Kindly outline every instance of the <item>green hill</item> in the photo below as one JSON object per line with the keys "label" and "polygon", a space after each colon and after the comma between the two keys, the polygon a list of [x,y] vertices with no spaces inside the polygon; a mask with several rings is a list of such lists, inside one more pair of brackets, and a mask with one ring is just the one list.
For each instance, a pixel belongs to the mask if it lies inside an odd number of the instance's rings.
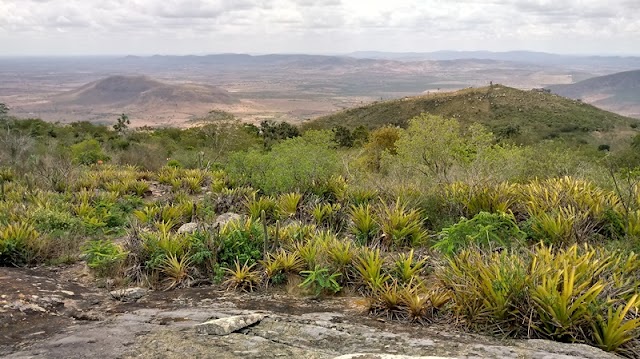
{"label": "green hill", "polygon": [[539,90],[525,91],[498,85],[488,87],[466,89],[451,93],[444,93],[379,102],[356,108],[346,110],[310,121],[304,126],[315,129],[343,126],[353,128],[362,125],[370,129],[389,124],[404,126],[408,120],[422,113],[429,113],[457,119],[465,125],[474,122],[482,123],[501,138],[509,138],[518,143],[527,144],[538,142],[545,139],[561,138],[571,142],[582,143],[615,143],[618,138],[629,138],[640,121],[605,111],[581,102],[565,98]]}

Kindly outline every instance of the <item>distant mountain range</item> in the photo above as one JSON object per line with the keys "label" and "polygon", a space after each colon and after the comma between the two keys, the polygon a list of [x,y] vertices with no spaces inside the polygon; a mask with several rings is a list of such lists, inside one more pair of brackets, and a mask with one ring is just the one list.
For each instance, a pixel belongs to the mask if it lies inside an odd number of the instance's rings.
{"label": "distant mountain range", "polygon": [[596,77],[572,84],[547,86],[552,92],[573,99],[579,99],[605,109],[635,117],[640,118],[640,70],[636,70],[617,73],[609,75]]}
{"label": "distant mountain range", "polygon": [[509,61],[541,65],[572,66],[604,66],[608,68],[613,67],[640,67],[640,56],[600,56],[578,55],[564,55],[540,52],[526,51],[493,52],[489,51],[447,51],[425,52],[389,52],[367,51],[360,51],[347,54],[347,56],[358,58],[383,59],[402,61],[416,61],[433,60],[437,61],[465,59],[478,59],[500,61]]}

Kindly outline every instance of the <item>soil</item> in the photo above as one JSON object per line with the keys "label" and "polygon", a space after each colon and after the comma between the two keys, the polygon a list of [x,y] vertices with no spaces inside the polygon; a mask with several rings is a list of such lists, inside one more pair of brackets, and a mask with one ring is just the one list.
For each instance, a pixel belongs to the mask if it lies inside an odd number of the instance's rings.
{"label": "soil", "polygon": [[[449,326],[437,325],[424,326],[388,321],[365,315],[366,302],[361,298],[351,296],[319,300],[279,293],[246,294],[222,291],[211,286],[167,291],[150,291],[136,302],[122,302],[112,297],[107,289],[98,287],[82,264],[61,268],[0,268],[0,358],[84,358],[100,354],[100,358],[316,358],[327,359],[355,353],[368,353],[367,358],[393,358],[382,354],[401,357],[512,358],[614,358],[617,357],[588,346],[563,344],[540,340],[503,340],[459,332]],[[195,326],[210,319],[255,313],[263,314],[267,317],[258,323],[226,336],[203,335],[196,333]]]}

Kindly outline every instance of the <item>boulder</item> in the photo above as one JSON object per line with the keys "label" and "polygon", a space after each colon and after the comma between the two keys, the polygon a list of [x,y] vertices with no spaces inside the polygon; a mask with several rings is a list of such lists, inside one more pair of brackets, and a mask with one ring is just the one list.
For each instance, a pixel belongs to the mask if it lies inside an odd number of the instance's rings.
{"label": "boulder", "polygon": [[232,333],[259,322],[265,318],[265,316],[261,314],[249,314],[247,315],[243,315],[233,316],[212,320],[196,325],[196,331],[200,334],[224,336]]}
{"label": "boulder", "polygon": [[177,233],[181,234],[185,233],[187,234],[191,234],[197,231],[198,227],[198,224],[194,222],[190,222],[182,225],[177,231]]}
{"label": "boulder", "polygon": [[214,223],[214,227],[218,228],[222,228],[228,223],[232,221],[240,220],[242,218],[241,215],[232,212],[228,212],[228,213],[221,214],[221,215],[217,217]]}
{"label": "boulder", "polygon": [[110,296],[114,299],[124,302],[135,302],[144,296],[149,290],[143,288],[137,287],[132,288],[120,289],[109,292]]}

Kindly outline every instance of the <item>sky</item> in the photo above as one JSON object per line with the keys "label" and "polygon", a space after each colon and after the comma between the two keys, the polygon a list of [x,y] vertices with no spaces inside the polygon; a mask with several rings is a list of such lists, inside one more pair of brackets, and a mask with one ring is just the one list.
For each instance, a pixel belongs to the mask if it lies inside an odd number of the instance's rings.
{"label": "sky", "polygon": [[623,55],[640,55],[640,0],[85,0],[0,0],[0,55],[119,55],[242,53],[348,53],[354,51],[426,52],[442,50],[487,50],[494,51],[527,50],[568,54]]}

